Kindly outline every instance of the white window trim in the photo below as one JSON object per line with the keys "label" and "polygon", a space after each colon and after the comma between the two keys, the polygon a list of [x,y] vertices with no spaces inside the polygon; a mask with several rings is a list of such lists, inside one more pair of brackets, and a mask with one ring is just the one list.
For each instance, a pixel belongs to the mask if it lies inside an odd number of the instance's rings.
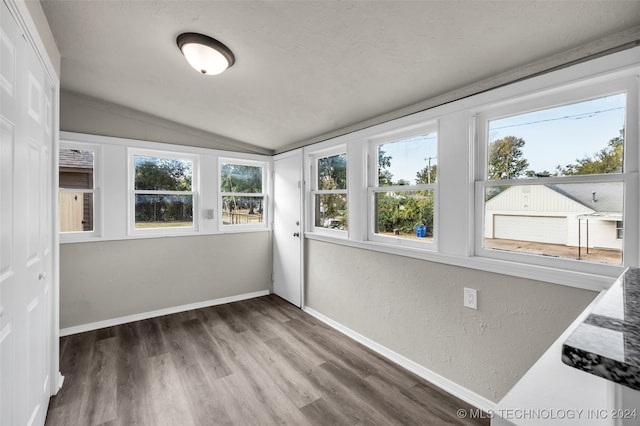
{"label": "white window trim", "polygon": [[[312,184],[313,179],[310,169],[310,156],[338,145],[346,146],[349,160],[349,234],[348,238],[314,231],[308,224],[304,238],[340,245],[517,277],[538,281],[597,291],[604,289],[628,266],[640,266],[640,258],[637,254],[640,243],[640,231],[638,224],[625,223],[625,238],[634,244],[632,250],[625,250],[625,267],[617,267],[599,274],[477,256],[474,249],[476,206],[474,199],[478,158],[475,123],[477,113],[493,108],[534,99],[542,99],[541,93],[551,96],[558,89],[596,87],[618,79],[634,80],[632,91],[627,93],[628,120],[634,120],[635,128],[627,123],[625,140],[630,141],[625,148],[625,155],[640,159],[638,128],[638,80],[640,73],[640,46],[524,80],[357,131],[304,147],[305,165],[305,179]],[[368,184],[367,157],[369,152],[367,142],[370,138],[428,121],[438,121],[439,166],[444,173],[439,175],[439,189],[437,199],[437,212],[445,208],[438,222],[439,243],[437,252],[368,240]],[[626,191],[631,197],[625,200],[625,209],[639,208],[638,178],[631,177],[631,182]],[[311,192],[306,184],[307,224],[313,220],[309,211]],[[455,208],[454,223],[447,213]],[[638,173],[627,166],[625,173]],[[455,180],[446,177],[459,173]],[[459,196],[449,196],[453,192]]]}
{"label": "white window trim", "polygon": [[[433,133],[438,134],[438,122],[429,121],[417,125],[413,125],[372,137],[368,141],[369,146],[368,159],[368,180],[369,184],[367,190],[368,218],[367,237],[369,241],[392,245],[417,248],[437,252],[438,224],[439,211],[438,204],[438,179],[433,184],[407,185],[399,185],[382,187],[378,186],[379,167],[378,160],[378,149],[380,145],[398,142],[411,138]],[[414,191],[416,190],[432,190],[434,199],[432,239],[423,241],[375,234],[375,194],[383,192]],[[438,149],[440,141],[438,136],[437,143]]]}
{"label": "white window trim", "polygon": [[[127,148],[128,174],[127,182],[128,186],[128,236],[152,235],[159,236],[169,236],[191,234],[197,234],[199,229],[199,207],[200,159],[199,155],[196,155],[179,152],[137,148]],[[185,195],[192,195],[193,205],[193,225],[188,227],[168,227],[135,229],[135,197],[137,193],[154,194]],[[192,162],[192,191],[172,191],[134,190],[135,172],[135,167],[134,160],[135,156],[143,156],[187,160]]]}
{"label": "white window trim", "polygon": [[[244,232],[270,229],[270,199],[268,195],[270,169],[270,162],[243,159],[226,157],[219,157],[218,162],[218,185],[217,189],[218,193],[218,222],[219,230],[224,233]],[[262,167],[262,192],[257,193],[223,192],[221,188],[222,184],[222,164],[229,164]],[[263,222],[255,224],[223,224],[223,204],[222,200],[224,196],[253,197],[263,197]]]}
{"label": "white window trim", "polygon": [[[98,238],[102,235],[102,218],[103,216],[101,182],[102,184],[102,146],[97,144],[86,143],[63,140],[61,139],[59,143],[59,149],[74,149],[92,151],[94,155],[93,180],[93,190],[64,189],[59,186],[57,198],[59,203],[59,194],[62,192],[84,192],[93,194],[93,231],[63,232],[58,232],[60,239],[60,243],[75,242],[91,240]],[[60,226],[59,222],[56,226]]]}
{"label": "white window trim", "polygon": [[[315,150],[307,153],[306,158],[307,169],[309,174],[307,179],[308,197],[307,219],[308,231],[321,235],[329,236],[340,239],[348,239],[351,228],[351,220],[349,182],[350,158],[348,148],[346,144],[335,144],[330,146]],[[325,194],[344,194],[347,198],[347,204],[348,230],[342,230],[320,227],[315,225],[315,211],[316,195],[322,195]],[[343,154],[347,157],[347,184],[345,189],[333,190],[318,190],[317,162],[319,159],[333,156]]]}
{"label": "white window trim", "polygon": [[[484,197],[485,187],[503,184],[513,186],[577,183],[623,182],[624,192],[624,220],[631,228],[631,235],[637,235],[640,218],[638,214],[638,119],[638,85],[636,76],[613,77],[599,76],[545,90],[541,90],[520,98],[516,97],[483,108],[475,111],[476,137],[477,143],[474,219],[474,252],[476,256],[558,269],[602,275],[613,275],[620,272],[621,265],[604,264],[563,258],[554,258],[531,254],[484,249],[485,204]],[[488,125],[489,121],[539,110],[591,100],[619,93],[626,93],[625,146],[623,173],[616,174],[567,176],[540,178],[528,178],[487,181],[488,165]],[[628,238],[623,241],[623,256],[638,259],[638,241],[633,238]]]}

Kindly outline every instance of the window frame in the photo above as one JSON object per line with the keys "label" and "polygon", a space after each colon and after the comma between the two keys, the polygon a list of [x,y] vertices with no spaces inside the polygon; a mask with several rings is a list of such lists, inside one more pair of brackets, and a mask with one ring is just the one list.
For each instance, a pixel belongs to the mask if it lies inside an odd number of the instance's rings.
{"label": "window frame", "polygon": [[[166,236],[190,234],[196,234],[199,230],[199,220],[200,156],[197,154],[192,154],[184,152],[141,148],[127,147],[127,154],[128,174],[127,178],[128,202],[127,227],[129,236],[140,236],[149,235]],[[192,195],[193,222],[192,226],[176,227],[144,228],[135,228],[135,196],[141,194],[176,195]],[[142,190],[135,190],[135,156],[144,156],[162,158],[166,158],[174,160],[187,160],[192,162],[192,186],[191,191]]]}
{"label": "window frame", "polygon": [[[368,171],[367,202],[367,237],[368,241],[404,247],[417,248],[434,252],[438,250],[438,183],[440,179],[436,176],[436,182],[431,184],[379,186],[378,175],[379,177],[378,150],[381,145],[390,144],[404,141],[411,138],[432,134],[436,134],[436,150],[439,152],[438,119],[427,121],[418,125],[414,125],[371,137],[367,140],[368,146],[367,166]],[[429,190],[433,191],[433,235],[431,240],[414,240],[406,238],[382,235],[375,232],[376,222],[376,205],[375,200],[376,194],[386,192],[416,191]]]}
{"label": "window frame", "polygon": [[[60,139],[58,149],[75,149],[89,151],[93,152],[93,189],[84,189],[62,188],[58,181],[58,206],[59,202],[60,193],[65,192],[76,192],[89,193],[93,194],[93,231],[72,231],[64,232],[60,231],[61,210],[60,212],[57,225],[61,243],[83,241],[102,236],[102,216],[103,218],[101,182],[102,184],[102,146],[98,144],[70,141]],[[58,174],[60,173],[58,166]]]}
{"label": "window frame", "polygon": [[[349,233],[350,202],[349,183],[350,179],[349,170],[349,152],[347,144],[339,144],[327,148],[316,150],[307,154],[309,162],[309,201],[308,226],[309,231],[320,235],[324,235],[342,239],[349,239]],[[343,230],[316,226],[315,214],[316,210],[316,195],[330,195],[332,194],[344,194],[346,198],[347,214],[347,230]],[[346,184],[344,189],[326,190],[322,190],[318,189],[318,160],[342,154],[346,156]]]}
{"label": "window frame", "polygon": [[[476,150],[474,193],[474,226],[473,235],[475,256],[529,265],[600,275],[611,275],[617,273],[625,263],[627,257],[634,259],[638,258],[637,242],[634,238],[624,239],[622,265],[590,262],[565,258],[553,258],[541,255],[488,249],[484,247],[485,217],[485,191],[488,186],[523,186],[530,185],[623,182],[623,220],[628,223],[639,222],[638,210],[631,207],[638,204],[638,149],[632,145],[638,142],[632,138],[638,134],[637,105],[637,83],[633,77],[600,76],[575,83],[570,83],[550,89],[536,91],[523,96],[515,97],[483,107],[474,111]],[[488,180],[489,121],[587,101],[621,93],[626,95],[624,152],[622,173],[562,176],[493,180]]]}
{"label": "window frame", "polygon": [[[218,194],[217,196],[218,206],[218,228],[220,232],[225,233],[251,231],[270,229],[269,225],[270,221],[270,201],[268,193],[270,170],[270,163],[265,161],[226,157],[218,157],[217,168],[217,176],[218,182],[216,190]],[[222,192],[222,165],[228,164],[248,166],[256,166],[262,168],[262,189],[260,193]],[[250,224],[223,224],[223,198],[226,196],[231,196],[263,198],[263,219],[262,223]]]}

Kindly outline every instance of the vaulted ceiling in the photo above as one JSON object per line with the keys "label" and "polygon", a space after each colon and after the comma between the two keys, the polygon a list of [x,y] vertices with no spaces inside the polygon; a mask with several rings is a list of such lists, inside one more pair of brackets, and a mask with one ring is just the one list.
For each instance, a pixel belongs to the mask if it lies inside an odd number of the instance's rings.
{"label": "vaulted ceiling", "polygon": [[[532,62],[640,25],[640,3],[636,1],[291,1],[89,1],[43,0],[42,4],[62,57],[61,90],[88,95],[253,145],[275,150],[442,94]],[[186,31],[204,33],[225,43],[236,55],[236,64],[220,76],[202,76],[189,66],[175,44],[177,35]]]}

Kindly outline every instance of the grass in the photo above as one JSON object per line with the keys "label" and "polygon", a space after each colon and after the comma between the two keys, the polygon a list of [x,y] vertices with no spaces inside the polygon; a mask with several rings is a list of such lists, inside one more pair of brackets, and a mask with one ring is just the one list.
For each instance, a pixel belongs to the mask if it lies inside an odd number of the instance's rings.
{"label": "grass", "polygon": [[186,227],[193,227],[193,221],[189,221],[187,222],[136,222],[135,229],[146,229],[163,228]]}

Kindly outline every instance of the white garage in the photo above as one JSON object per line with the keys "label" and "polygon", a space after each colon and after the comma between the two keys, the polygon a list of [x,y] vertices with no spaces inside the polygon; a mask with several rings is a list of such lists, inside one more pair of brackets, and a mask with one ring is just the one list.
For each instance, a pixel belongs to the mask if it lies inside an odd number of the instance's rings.
{"label": "white garage", "polygon": [[566,217],[551,216],[507,215],[495,214],[493,217],[493,238],[517,240],[556,244],[567,244],[567,221]]}

